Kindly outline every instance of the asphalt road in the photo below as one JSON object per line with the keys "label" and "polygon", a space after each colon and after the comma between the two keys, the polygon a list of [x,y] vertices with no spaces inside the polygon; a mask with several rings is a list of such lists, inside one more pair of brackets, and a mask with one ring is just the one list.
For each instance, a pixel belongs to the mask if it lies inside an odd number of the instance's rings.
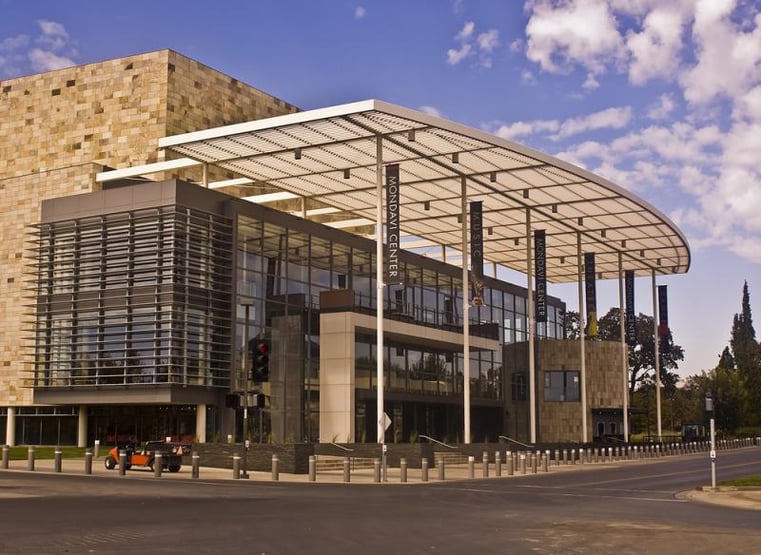
{"label": "asphalt road", "polygon": [[[693,554],[761,553],[761,512],[688,502],[679,493],[710,482],[710,467],[705,453],[612,465],[570,467],[553,473],[489,479],[400,484],[275,483],[262,481],[200,480],[156,480],[148,473],[133,479],[109,475],[93,476],[15,472],[0,472],[0,554],[116,553],[332,553],[439,553],[632,554],[689,552]],[[719,453],[719,479],[761,473],[761,448],[749,448]]]}

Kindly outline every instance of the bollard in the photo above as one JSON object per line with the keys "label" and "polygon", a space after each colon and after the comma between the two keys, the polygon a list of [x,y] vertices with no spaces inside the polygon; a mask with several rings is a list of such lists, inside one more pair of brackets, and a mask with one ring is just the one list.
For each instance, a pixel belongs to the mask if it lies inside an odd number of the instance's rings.
{"label": "bollard", "polygon": [[9,446],[7,445],[3,445],[2,450],[2,469],[8,469],[9,467]]}
{"label": "bollard", "polygon": [[279,481],[279,459],[277,455],[273,453],[271,462],[272,468],[271,472],[272,474],[272,481]]}
{"label": "bollard", "polygon": [[233,457],[233,479],[236,480],[240,479],[240,456],[236,453]]}
{"label": "bollard", "polygon": [[373,461],[373,466],[374,473],[373,475],[375,484],[376,483],[380,483],[381,479],[381,463],[380,459],[376,458]]}
{"label": "bollard", "polygon": [[555,449],[554,456],[555,465],[557,466],[560,465],[560,453],[559,449]]}
{"label": "bollard", "polygon": [[549,470],[549,463],[550,451],[548,450],[543,454],[542,459],[542,468],[543,472],[547,473]]}
{"label": "bollard", "polygon": [[520,466],[521,474],[526,474],[527,472],[527,466],[526,455],[523,451],[520,454]]}
{"label": "bollard", "polygon": [[343,461],[343,480],[346,484],[350,482],[350,461],[349,457],[345,457]]}
{"label": "bollard", "polygon": [[56,447],[54,454],[54,472],[59,473],[62,471],[62,452],[59,447]]}
{"label": "bollard", "polygon": [[428,480],[428,460],[427,458],[423,458],[421,462],[421,481],[423,482],[427,482]]}
{"label": "bollard", "polygon": [[400,461],[400,480],[403,484],[407,482],[407,462],[406,458],[401,458]]}
{"label": "bollard", "polygon": [[575,449],[571,449],[570,454],[570,461],[572,465],[575,465],[576,463],[576,451]]}
{"label": "bollard", "polygon": [[514,473],[514,465],[513,456],[511,451],[508,451],[506,455],[507,466],[508,476],[512,476]]}
{"label": "bollard", "polygon": [[501,456],[499,451],[495,451],[495,474],[497,477],[501,477]]}
{"label": "bollard", "polygon": [[473,480],[474,476],[474,456],[468,456],[468,478]]}
{"label": "bollard", "polygon": [[119,450],[118,454],[119,458],[119,475],[122,476],[126,475],[127,454],[125,450]]}
{"label": "bollard", "polygon": [[198,453],[194,452],[191,457],[192,465],[192,479],[198,479],[200,475],[200,457]]}
{"label": "bollard", "polygon": [[536,454],[532,452],[531,457],[531,469],[533,474],[537,474],[537,463],[538,463]]}
{"label": "bollard", "polygon": [[568,463],[568,451],[567,449],[563,449],[562,453],[562,457],[563,465],[567,465]]}
{"label": "bollard", "polygon": [[89,475],[92,474],[92,468],[93,454],[92,452],[88,450],[85,454],[85,474]]}
{"label": "bollard", "polygon": [[582,448],[580,448],[579,451],[579,462],[580,464],[584,464],[585,462],[584,458],[585,456],[585,450]]}
{"label": "bollard", "polygon": [[314,455],[310,455],[308,460],[309,470],[309,482],[316,482],[316,458]]}
{"label": "bollard", "polygon": [[96,460],[99,456],[100,441],[101,440],[97,439],[95,440],[94,441],[94,457]]}
{"label": "bollard", "polygon": [[438,460],[437,469],[438,467],[438,479],[442,481],[446,480],[445,479],[445,464],[444,459],[440,457]]}
{"label": "bollard", "polygon": [[35,447],[31,445],[28,448],[28,453],[27,470],[30,471],[34,471],[35,469]]}
{"label": "bollard", "polygon": [[488,453],[484,451],[482,457],[483,478],[488,478],[489,476],[489,460]]}
{"label": "bollard", "polygon": [[154,477],[159,478],[162,476],[163,464],[163,455],[160,453],[155,453],[153,463]]}

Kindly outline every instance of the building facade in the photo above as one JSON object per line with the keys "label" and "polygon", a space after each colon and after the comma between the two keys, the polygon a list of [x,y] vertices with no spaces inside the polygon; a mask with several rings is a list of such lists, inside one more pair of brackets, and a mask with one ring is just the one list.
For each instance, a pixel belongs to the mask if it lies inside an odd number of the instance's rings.
{"label": "building facade", "polygon": [[[100,185],[94,176],[103,169],[164,161],[156,141],[168,135],[295,112],[297,108],[171,51],[162,51],[1,82],[0,87],[0,187],[11,201],[3,205],[2,360],[0,375],[0,433],[9,444],[87,444],[169,436],[196,441],[224,441],[229,438],[279,442],[376,442],[377,366],[376,325],[376,242],[361,235],[330,227],[330,215],[313,221],[298,216],[288,202],[257,204],[244,199],[252,193],[250,186],[226,187],[225,194],[197,185],[208,177],[197,168],[155,173],[153,181],[126,180]],[[384,286],[383,409],[389,419],[385,442],[414,441],[423,434],[441,441],[462,442],[464,382],[467,378],[471,396],[471,441],[494,441],[501,435],[525,438],[525,382],[520,377],[527,367],[527,289],[485,275],[482,305],[469,308],[470,374],[464,377],[462,268],[410,252],[400,251],[402,283]],[[548,296],[546,323],[537,324],[538,350],[555,359],[540,358],[541,375],[537,387],[541,440],[579,440],[582,419],[579,399],[568,398],[580,355],[563,340],[564,302]],[[622,407],[621,390],[604,376],[621,367],[620,351],[598,354],[587,350],[587,392],[601,391],[593,410]],[[215,169],[217,180],[236,176]],[[255,193],[267,193],[266,184],[256,184]]]}

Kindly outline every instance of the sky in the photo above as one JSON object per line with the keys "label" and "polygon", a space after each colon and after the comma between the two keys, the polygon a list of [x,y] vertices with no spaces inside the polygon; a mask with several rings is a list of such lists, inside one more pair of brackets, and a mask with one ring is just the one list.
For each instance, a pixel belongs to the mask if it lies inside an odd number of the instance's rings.
{"label": "sky", "polygon": [[[743,282],[748,282],[752,307],[761,315],[761,42],[761,1],[749,0],[265,0],[202,2],[187,0],[113,2],[93,1],[0,0],[0,80],[165,48],[173,49],[305,110],[374,98],[437,115],[538,149],[603,176],[654,205],[680,228],[690,243],[692,264],[688,274],[658,278],[656,283],[669,286],[669,324],[675,341],[686,350],[678,372],[683,378],[713,368],[729,340],[733,316],[740,312]],[[618,305],[618,281],[598,282],[598,314]],[[639,278],[636,284],[637,312],[652,314],[651,279]],[[549,293],[565,300],[569,310],[578,310],[576,285],[549,285]]]}

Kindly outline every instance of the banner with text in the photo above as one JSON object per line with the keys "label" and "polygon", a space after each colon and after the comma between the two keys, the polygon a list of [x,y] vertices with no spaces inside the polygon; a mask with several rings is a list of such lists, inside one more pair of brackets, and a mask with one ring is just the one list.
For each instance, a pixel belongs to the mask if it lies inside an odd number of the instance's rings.
{"label": "banner with text", "polygon": [[394,164],[386,166],[386,260],[387,264],[386,285],[393,285],[403,283],[400,268],[399,258],[400,242],[400,173],[398,164]]}
{"label": "banner with text", "polygon": [[535,283],[535,316],[536,322],[547,322],[547,278],[546,255],[546,237],[545,230],[535,230],[534,237]]}
{"label": "banner with text", "polygon": [[473,305],[478,306],[483,305],[483,292],[484,288],[483,269],[483,218],[482,201],[472,201],[470,204],[470,224],[471,270],[471,283],[473,295],[472,301]]}
{"label": "banner with text", "polygon": [[595,253],[584,253],[585,282],[586,304],[586,319],[587,323],[586,332],[589,337],[596,337],[598,333],[597,319],[596,314],[596,280],[595,257]]}
{"label": "banner with text", "polygon": [[626,343],[633,348],[637,343],[637,334],[635,310],[634,275],[634,270],[627,270],[625,273],[625,321]]}
{"label": "banner with text", "polygon": [[670,332],[668,324],[668,312],[667,289],[667,285],[660,285],[658,288],[658,301],[659,323],[658,328],[659,342],[659,347],[661,354],[668,352],[670,343]]}

